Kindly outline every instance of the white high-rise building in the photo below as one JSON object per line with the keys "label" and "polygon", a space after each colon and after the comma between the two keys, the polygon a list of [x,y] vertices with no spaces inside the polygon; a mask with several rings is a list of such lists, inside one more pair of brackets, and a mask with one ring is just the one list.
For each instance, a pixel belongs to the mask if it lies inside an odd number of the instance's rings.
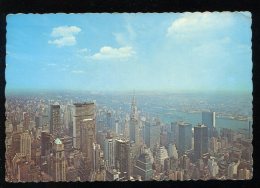
{"label": "white high-rise building", "polygon": [[162,165],[164,165],[164,160],[167,158],[169,158],[168,153],[165,147],[164,146],[160,146],[162,147],[159,147],[156,153],[156,157],[157,161],[158,162]]}
{"label": "white high-rise building", "polygon": [[108,138],[108,136],[105,140],[104,153],[104,155],[107,167],[109,168],[113,168],[115,165],[115,142],[113,138]]}
{"label": "white high-rise building", "polygon": [[234,176],[237,176],[238,168],[238,164],[239,166],[240,162],[237,163],[233,162],[229,164],[228,169],[228,179],[234,179]]}
{"label": "white high-rise building", "polygon": [[215,178],[219,171],[219,167],[218,166],[215,158],[211,156],[208,160],[208,166],[211,176]]}
{"label": "white high-rise building", "polygon": [[20,139],[20,153],[24,154],[26,156],[27,160],[30,160],[31,158],[31,137],[29,133],[27,132],[25,132],[21,134]]}
{"label": "white high-rise building", "polygon": [[168,154],[170,158],[173,157],[176,159],[178,159],[178,153],[176,147],[176,145],[171,143],[168,145],[168,151],[167,149],[168,153]]}

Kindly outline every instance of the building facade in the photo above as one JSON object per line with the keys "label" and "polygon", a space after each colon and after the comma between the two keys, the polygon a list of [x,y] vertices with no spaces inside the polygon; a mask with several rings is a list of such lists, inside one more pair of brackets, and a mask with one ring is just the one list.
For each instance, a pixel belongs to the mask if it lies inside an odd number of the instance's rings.
{"label": "building facade", "polygon": [[79,149],[80,149],[80,145],[81,129],[82,120],[87,119],[93,119],[91,120],[95,122],[95,104],[93,103],[76,103],[75,105],[74,103],[73,114],[73,147]]}
{"label": "building facade", "polygon": [[184,153],[192,148],[192,124],[183,122],[179,122],[178,124],[179,130],[179,143],[178,150],[180,154],[184,154]]}
{"label": "building facade", "polygon": [[208,135],[208,129],[205,125],[201,124],[200,124],[194,127],[194,154],[195,160],[197,160],[202,157],[203,154],[208,153],[208,140],[209,142]]}
{"label": "building facade", "polygon": [[61,129],[60,114],[60,105],[56,104],[54,104],[50,106],[50,132],[51,134],[60,133]]}

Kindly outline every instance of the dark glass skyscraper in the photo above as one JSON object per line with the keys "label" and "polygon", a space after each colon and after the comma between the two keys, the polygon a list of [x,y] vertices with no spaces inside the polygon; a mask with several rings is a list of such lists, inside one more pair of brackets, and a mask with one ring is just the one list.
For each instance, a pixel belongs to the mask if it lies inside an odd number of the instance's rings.
{"label": "dark glass skyscraper", "polygon": [[206,126],[202,124],[200,124],[194,127],[194,154],[195,160],[198,160],[204,154],[208,152],[208,130]]}
{"label": "dark glass skyscraper", "polygon": [[180,153],[180,154],[184,154],[186,151],[191,149],[192,147],[192,124],[183,122],[179,122],[178,124],[179,128],[179,145],[178,149]]}
{"label": "dark glass skyscraper", "polygon": [[60,105],[56,104],[52,105],[50,107],[50,132],[51,134],[58,133],[61,131],[60,115]]}
{"label": "dark glass skyscraper", "polygon": [[155,123],[147,122],[145,124],[145,143],[147,147],[153,149],[155,145],[155,144],[160,142],[160,126],[158,125],[154,122]]}
{"label": "dark glass skyscraper", "polygon": [[208,131],[208,135],[210,139],[213,135],[213,134],[215,127],[215,112],[202,112],[202,125],[203,123],[206,127],[207,125]]}
{"label": "dark glass skyscraper", "polygon": [[128,140],[124,140],[118,139],[115,142],[115,148],[116,152],[115,156],[116,168],[121,172],[121,176],[123,176],[128,179],[130,175],[130,144]]}

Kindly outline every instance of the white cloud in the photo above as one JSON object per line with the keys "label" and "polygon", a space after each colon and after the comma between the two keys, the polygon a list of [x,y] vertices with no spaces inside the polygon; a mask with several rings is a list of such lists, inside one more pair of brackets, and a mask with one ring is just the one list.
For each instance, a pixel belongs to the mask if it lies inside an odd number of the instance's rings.
{"label": "white cloud", "polygon": [[169,37],[174,37],[178,39],[186,39],[197,38],[198,36],[202,37],[206,34],[208,34],[212,31],[214,32],[218,30],[222,30],[226,28],[231,25],[233,20],[232,13],[228,12],[214,13],[206,12],[202,13],[196,12],[194,13],[186,13],[184,14],[179,18],[172,22],[172,24],[168,27],[166,36]]}
{"label": "white cloud", "polygon": [[132,47],[128,46],[117,48],[113,48],[109,46],[105,46],[101,48],[100,51],[92,56],[92,59],[98,60],[115,59],[125,60],[129,58],[135,54],[135,52]]}
{"label": "white cloud", "polygon": [[76,39],[75,35],[76,35],[82,30],[78,27],[74,26],[59,26],[61,27],[57,27],[53,28],[51,35],[51,37],[56,38],[48,41],[49,44],[53,44],[59,47],[66,46],[71,46],[76,44]]}
{"label": "white cloud", "polygon": [[85,72],[81,70],[74,70],[70,72],[73,72],[71,73],[77,74],[81,74]]}

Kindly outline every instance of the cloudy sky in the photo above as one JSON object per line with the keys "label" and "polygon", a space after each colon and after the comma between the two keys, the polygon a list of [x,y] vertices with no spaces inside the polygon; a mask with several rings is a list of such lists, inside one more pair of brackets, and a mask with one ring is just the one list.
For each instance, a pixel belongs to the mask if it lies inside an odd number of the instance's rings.
{"label": "cloudy sky", "polygon": [[64,89],[98,91],[130,91],[135,90],[152,91],[230,91],[235,92],[239,91],[248,92],[252,91],[251,72],[252,68],[251,35],[251,14],[247,12],[232,12],[212,13],[207,12],[203,13],[174,13],[152,14],[51,14],[39,15],[27,14],[7,15],[7,44],[6,71],[7,91],[18,90],[33,90],[44,89],[55,90]]}

